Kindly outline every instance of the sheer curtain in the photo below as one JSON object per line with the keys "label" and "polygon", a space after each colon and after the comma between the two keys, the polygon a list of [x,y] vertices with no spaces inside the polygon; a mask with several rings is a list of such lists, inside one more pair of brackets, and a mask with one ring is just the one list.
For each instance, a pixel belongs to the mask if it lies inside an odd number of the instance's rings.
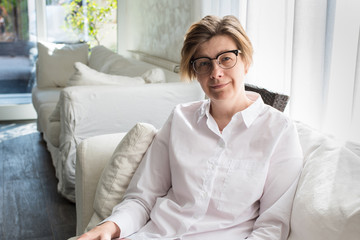
{"label": "sheer curtain", "polygon": [[246,81],[272,90],[289,94],[291,98],[287,112],[295,119],[303,122],[331,135],[335,135],[342,140],[360,142],[360,42],[359,38],[360,26],[360,0],[281,0],[272,1],[264,0],[242,0],[238,1],[228,0],[204,0],[198,2],[194,18],[199,18],[208,14],[213,14],[221,16],[230,14],[238,16],[254,44],[254,63],[247,77]]}

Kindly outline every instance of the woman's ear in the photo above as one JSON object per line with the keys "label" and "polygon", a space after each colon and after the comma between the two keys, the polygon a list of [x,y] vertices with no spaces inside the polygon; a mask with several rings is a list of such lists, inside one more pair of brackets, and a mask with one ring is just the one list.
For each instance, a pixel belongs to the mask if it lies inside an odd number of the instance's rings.
{"label": "woman's ear", "polygon": [[244,67],[245,76],[247,74],[250,67],[250,64],[246,63]]}
{"label": "woman's ear", "polygon": [[246,57],[240,56],[244,66],[244,70],[245,76],[248,72],[251,64],[244,58]]}

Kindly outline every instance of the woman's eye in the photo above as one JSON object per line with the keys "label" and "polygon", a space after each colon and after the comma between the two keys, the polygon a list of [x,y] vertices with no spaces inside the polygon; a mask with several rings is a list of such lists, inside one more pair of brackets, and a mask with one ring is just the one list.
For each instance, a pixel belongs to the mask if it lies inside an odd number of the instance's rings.
{"label": "woman's eye", "polygon": [[222,58],[221,58],[220,62],[224,62],[229,61],[232,59],[229,57],[224,57]]}
{"label": "woman's eye", "polygon": [[202,67],[209,66],[210,63],[207,61],[202,61],[204,62],[200,62],[199,66]]}

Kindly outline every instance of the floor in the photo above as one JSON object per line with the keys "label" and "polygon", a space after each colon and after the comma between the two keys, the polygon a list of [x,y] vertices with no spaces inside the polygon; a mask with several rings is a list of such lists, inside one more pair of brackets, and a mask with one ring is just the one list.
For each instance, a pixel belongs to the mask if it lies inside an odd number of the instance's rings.
{"label": "floor", "polygon": [[35,121],[23,121],[21,122],[0,122],[0,239],[8,239],[15,240],[20,239],[35,240],[64,240],[75,235],[76,227],[76,215],[75,204],[70,202],[57,193],[57,181],[49,152],[46,149],[45,143],[42,139],[41,135],[36,129],[36,125]]}

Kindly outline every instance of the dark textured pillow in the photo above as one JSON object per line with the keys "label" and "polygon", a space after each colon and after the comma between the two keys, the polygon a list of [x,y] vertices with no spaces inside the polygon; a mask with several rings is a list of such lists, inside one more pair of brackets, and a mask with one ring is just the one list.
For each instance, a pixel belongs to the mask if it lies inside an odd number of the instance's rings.
{"label": "dark textured pillow", "polygon": [[248,84],[245,84],[245,90],[247,91],[251,91],[256,92],[260,94],[265,104],[269,105],[277,109],[282,112],[283,112],[289,100],[289,96],[282,94],[271,92],[263,88],[260,88],[256,86]]}

